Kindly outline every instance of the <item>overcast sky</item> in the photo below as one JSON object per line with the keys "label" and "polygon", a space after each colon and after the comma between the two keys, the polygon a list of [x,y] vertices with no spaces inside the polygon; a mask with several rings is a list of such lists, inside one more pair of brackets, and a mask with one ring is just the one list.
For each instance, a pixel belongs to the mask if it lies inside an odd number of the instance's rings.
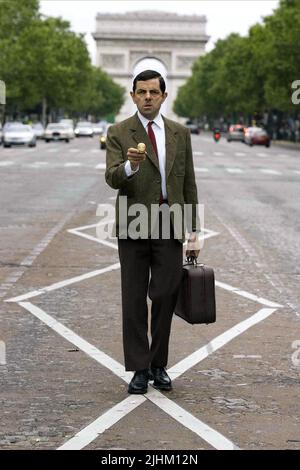
{"label": "overcast sky", "polygon": [[95,18],[97,13],[122,13],[127,11],[144,10],[156,10],[174,12],[181,14],[193,14],[206,15],[207,19],[207,34],[211,37],[207,47],[207,51],[211,50],[216,40],[220,38],[224,38],[232,32],[237,32],[245,36],[250,26],[261,21],[262,17],[271,14],[274,9],[278,6],[279,0],[197,0],[185,1],[181,0],[175,1],[171,0],[167,1],[155,0],[148,1],[138,0],[134,1],[120,0],[101,1],[99,0],[40,0],[40,10],[43,14],[51,16],[59,16],[70,21],[72,30],[78,32],[85,33],[85,36],[93,63],[95,63],[95,57],[96,51],[95,42],[91,35],[95,30]]}

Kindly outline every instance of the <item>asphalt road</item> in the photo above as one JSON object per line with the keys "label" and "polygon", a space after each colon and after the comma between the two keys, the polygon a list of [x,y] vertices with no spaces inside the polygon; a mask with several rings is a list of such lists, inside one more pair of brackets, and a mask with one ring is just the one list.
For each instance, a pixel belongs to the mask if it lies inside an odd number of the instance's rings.
{"label": "asphalt road", "polygon": [[121,301],[117,250],[114,239],[107,244],[100,243],[96,236],[95,226],[99,221],[96,210],[99,203],[114,203],[115,192],[104,183],[105,152],[99,149],[97,138],[77,139],[68,144],[38,142],[37,148],[0,148],[0,237],[0,394],[1,406],[0,449],[52,449],[61,448],[114,449],[300,449],[299,397],[300,371],[300,330],[299,270],[300,258],[300,152],[280,147],[248,147],[241,143],[213,142],[209,135],[192,137],[199,198],[205,209],[204,227],[205,239],[200,259],[216,269],[217,323],[209,326],[191,326],[174,317],[170,347],[169,371],[174,380],[173,392],[161,394],[150,387],[147,396],[127,396],[127,385],[132,374],[124,373],[121,337]]}

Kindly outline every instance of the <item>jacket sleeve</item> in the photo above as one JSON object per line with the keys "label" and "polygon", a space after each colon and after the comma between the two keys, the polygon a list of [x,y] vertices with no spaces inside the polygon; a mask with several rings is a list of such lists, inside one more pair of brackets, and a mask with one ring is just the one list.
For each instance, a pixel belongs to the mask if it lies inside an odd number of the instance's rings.
{"label": "jacket sleeve", "polygon": [[187,128],[186,137],[186,147],[187,151],[186,158],[186,167],[184,185],[183,191],[185,204],[191,205],[192,213],[192,217],[189,217],[190,220],[187,220],[187,228],[189,232],[200,232],[200,222],[198,210],[198,200],[197,187],[195,177],[192,148],[190,132]]}
{"label": "jacket sleeve", "polygon": [[122,147],[120,140],[118,136],[118,132],[115,126],[111,126],[108,130],[107,138],[106,153],[106,167],[105,178],[108,185],[114,189],[121,189],[126,182],[130,179],[134,177],[134,174],[128,178],[125,169],[125,165],[127,160],[124,157]]}

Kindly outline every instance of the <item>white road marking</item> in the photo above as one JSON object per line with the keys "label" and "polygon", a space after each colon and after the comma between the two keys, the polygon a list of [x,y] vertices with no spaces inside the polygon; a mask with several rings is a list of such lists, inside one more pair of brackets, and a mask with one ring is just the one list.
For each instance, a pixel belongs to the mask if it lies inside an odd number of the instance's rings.
{"label": "white road marking", "polygon": [[257,153],[256,155],[260,157],[267,157],[267,154],[263,153]]}
{"label": "white road marking", "polygon": [[235,156],[239,156],[237,157],[242,156],[240,157],[246,156],[246,153],[239,152],[235,152]]}
{"label": "white road marking", "polygon": [[38,307],[29,302],[18,302],[20,306],[21,306],[27,310],[49,327],[72,344],[102,365],[111,371],[117,376],[122,379],[127,383],[129,383],[132,377],[132,372],[126,372],[123,365],[106,354],[81,337],[51,316]]}
{"label": "white road marking", "polygon": [[63,281],[58,282],[43,288],[37,289],[39,290],[29,292],[29,293],[5,300],[5,302],[19,302],[30,298],[35,297],[54,290],[85,280],[116,269],[119,269],[120,265],[118,262],[114,264],[102,269],[89,272],[85,274],[73,277]]}
{"label": "white road marking", "polygon": [[197,364],[235,338],[253,326],[268,318],[271,314],[277,310],[277,308],[263,308],[249,318],[241,322],[215,338],[203,347],[191,354],[169,369],[168,372],[173,379],[175,379]]}
{"label": "white road marking", "polygon": [[251,359],[260,359],[263,357],[260,355],[233,355],[233,358],[242,359],[246,358],[246,359],[250,358]]}
{"label": "white road marking", "polygon": [[212,153],[216,156],[222,156],[225,154],[222,152],[214,152]]}
{"label": "white road marking", "polygon": [[294,170],[292,171],[296,174],[300,174],[300,170]]}
{"label": "white road marking", "polygon": [[78,153],[80,150],[76,148],[72,148],[68,150],[70,151],[68,152],[73,153]]}
{"label": "white road marking", "polygon": [[0,166],[10,166],[15,164],[15,162],[11,161],[0,161]]}
{"label": "white road marking", "polygon": [[144,402],[147,400],[144,395],[137,395],[135,396],[130,396],[110,409],[89,425],[76,434],[76,435],[57,449],[58,450],[79,450],[85,447],[98,437],[104,432]]}
{"label": "white road marking", "polygon": [[155,390],[150,390],[146,397],[148,399],[174,419],[203,439],[213,447],[218,450],[239,450],[239,448],[231,441],[211,427],[185,410],[174,402]]}
{"label": "white road marking", "polygon": [[241,290],[240,289],[221,282],[219,281],[215,281],[215,285],[223,289],[234,293],[250,300],[252,300],[268,307],[280,308],[283,307],[282,305],[272,301],[270,301],[262,297],[259,297],[251,293]]}
{"label": "white road marking", "polygon": [[48,153],[55,153],[59,151],[59,148],[52,148],[45,151]]}
{"label": "white road marking", "polygon": [[266,174],[275,175],[282,175],[282,172],[276,171],[278,170],[268,169],[260,169],[259,171],[262,173]]}
{"label": "white road marking", "polygon": [[65,167],[78,167],[82,166],[82,163],[76,162],[68,162],[63,165]]}
{"label": "white road marking", "polygon": [[105,163],[101,163],[97,165],[96,164],[95,169],[106,169],[106,164]]}
{"label": "white road marking", "polygon": [[239,168],[226,168],[226,171],[233,174],[240,174],[244,172],[244,171]]}
{"label": "white road marking", "polygon": [[13,271],[5,281],[0,286],[1,291],[0,298],[3,298],[7,292],[13,285],[24,273],[27,267],[31,266],[33,262],[42,252],[49,244],[57,233],[58,233],[69,219],[73,217],[78,208],[76,208],[65,216],[62,220],[51,229],[46,235],[22,261],[21,261],[20,265],[25,267],[24,269],[20,270]]}
{"label": "white road marking", "polygon": [[194,167],[195,172],[208,172],[211,171],[207,168],[203,167]]}
{"label": "white road marking", "polygon": [[91,153],[99,153],[99,149],[91,149]]}
{"label": "white road marking", "polygon": [[194,150],[193,155],[198,156],[204,155],[204,153],[200,151],[195,151]]}

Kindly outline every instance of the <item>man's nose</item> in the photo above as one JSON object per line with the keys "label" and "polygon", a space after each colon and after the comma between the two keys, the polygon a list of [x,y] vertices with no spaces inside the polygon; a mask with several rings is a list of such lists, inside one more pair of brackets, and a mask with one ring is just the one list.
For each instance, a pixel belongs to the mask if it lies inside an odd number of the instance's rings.
{"label": "man's nose", "polygon": [[150,91],[147,91],[146,94],[146,99],[152,98],[151,97]]}

